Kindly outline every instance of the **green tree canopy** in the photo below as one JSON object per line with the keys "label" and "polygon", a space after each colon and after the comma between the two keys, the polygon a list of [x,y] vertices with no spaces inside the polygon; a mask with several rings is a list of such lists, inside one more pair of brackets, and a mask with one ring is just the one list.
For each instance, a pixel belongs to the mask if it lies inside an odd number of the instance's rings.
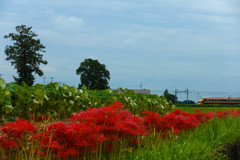
{"label": "green tree canopy", "polygon": [[197,104],[192,100],[185,100],[181,102],[183,103],[181,104]]}
{"label": "green tree canopy", "polygon": [[10,61],[12,66],[16,69],[19,76],[18,78],[14,77],[15,81],[20,85],[24,82],[28,85],[33,85],[35,77],[34,77],[33,73],[38,74],[36,75],[42,76],[43,72],[39,67],[40,64],[47,64],[47,61],[46,61],[42,59],[43,55],[39,53],[41,52],[45,52],[44,48],[46,47],[41,44],[39,39],[35,39],[33,38],[38,36],[38,35],[31,31],[32,27],[26,27],[26,25],[20,25],[15,28],[17,33],[10,33],[4,36],[4,38],[11,38],[11,41],[14,41],[13,45],[7,45],[5,49],[5,53],[7,56],[6,60]]}
{"label": "green tree canopy", "polygon": [[176,103],[178,98],[176,98],[178,97],[174,95],[169,93],[167,89],[164,91],[164,96],[168,99],[166,100],[173,102],[171,103]]}
{"label": "green tree canopy", "polygon": [[110,79],[110,73],[106,68],[104,64],[101,64],[97,61],[99,60],[95,60],[88,58],[90,59],[85,59],[80,65],[80,67],[76,70],[76,74],[79,75],[80,75],[80,79],[81,83],[79,84],[79,88],[81,88],[84,86],[91,90],[103,90],[109,88],[108,83],[108,82]]}

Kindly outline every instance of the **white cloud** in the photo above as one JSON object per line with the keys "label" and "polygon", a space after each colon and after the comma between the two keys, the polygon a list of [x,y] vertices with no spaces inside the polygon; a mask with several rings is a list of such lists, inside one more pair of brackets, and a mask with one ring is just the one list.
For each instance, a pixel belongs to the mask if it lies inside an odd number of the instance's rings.
{"label": "white cloud", "polygon": [[47,29],[36,29],[36,33],[39,35],[39,39],[40,39],[47,42],[52,42],[57,43],[62,42],[63,35],[60,33],[53,30]]}
{"label": "white cloud", "polygon": [[236,24],[240,22],[240,19],[236,18],[236,16],[232,16],[216,15],[203,14],[193,13],[188,13],[186,14],[182,14],[180,17],[185,19],[189,18],[193,19],[197,21],[203,21],[215,23],[230,24],[228,23]]}
{"label": "white cloud", "polygon": [[[195,1],[191,0],[185,1],[187,0],[182,0],[182,1],[177,3],[181,5],[182,6],[184,6],[184,8],[188,8],[196,12],[209,12],[214,13],[231,14],[238,13],[240,12],[239,7],[240,4],[239,1],[235,0],[193,0]],[[174,0],[175,2],[177,1],[175,0]]]}
{"label": "white cloud", "polygon": [[52,72],[57,72],[57,69],[54,67],[48,66],[44,66],[40,68],[44,71],[42,72],[49,72],[54,73]]}
{"label": "white cloud", "polygon": [[133,45],[137,44],[139,40],[143,40],[146,36],[146,33],[143,33],[142,32],[132,35],[128,35],[128,37],[123,40],[122,44],[125,45]]}
{"label": "white cloud", "polygon": [[68,17],[64,16],[57,16],[53,22],[55,25],[57,29],[64,30],[79,30],[80,27],[84,24],[84,20],[80,18],[73,16]]}

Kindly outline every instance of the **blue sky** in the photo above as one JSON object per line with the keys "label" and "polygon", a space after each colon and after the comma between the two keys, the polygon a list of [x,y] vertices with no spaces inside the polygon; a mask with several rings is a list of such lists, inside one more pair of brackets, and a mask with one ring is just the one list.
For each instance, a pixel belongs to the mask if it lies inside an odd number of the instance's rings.
{"label": "blue sky", "polygon": [[[22,24],[33,27],[33,30],[46,48],[43,58],[48,61],[48,65],[41,65],[47,83],[51,81],[50,77],[54,77],[53,81],[64,83],[76,87],[80,81],[76,74],[76,70],[84,59],[89,58],[98,59],[100,63],[105,64],[111,75],[110,88],[139,88],[142,82],[143,88],[150,89],[156,93],[160,94],[167,88],[172,94],[175,88],[181,90],[189,89],[189,98],[196,101],[200,97],[208,96],[235,97],[240,97],[240,0],[234,0],[114,0],[93,0],[87,1],[77,0],[0,0],[0,73],[7,82],[13,81],[12,76],[17,74],[4,54],[5,46],[11,44],[10,40],[2,38],[6,33],[15,32],[15,26]],[[36,76],[36,83],[43,83],[42,77]],[[182,94],[178,96],[180,100],[186,99],[186,95]]]}

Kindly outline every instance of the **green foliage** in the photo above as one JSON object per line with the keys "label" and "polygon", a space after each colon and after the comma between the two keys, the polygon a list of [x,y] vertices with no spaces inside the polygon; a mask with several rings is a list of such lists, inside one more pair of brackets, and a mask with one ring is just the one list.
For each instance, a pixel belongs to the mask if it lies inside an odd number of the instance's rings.
{"label": "green foliage", "polygon": [[2,79],[0,79],[0,88],[3,89],[5,88],[6,84],[4,80]]}
{"label": "green foliage", "polygon": [[164,91],[164,96],[168,99],[166,100],[173,102],[171,103],[176,103],[178,98],[174,95],[169,93],[167,89]]}
{"label": "green foliage", "polygon": [[43,73],[42,71],[39,67],[40,64],[47,64],[47,61],[41,59],[43,55],[39,53],[41,52],[45,52],[44,48],[46,47],[41,44],[39,39],[35,39],[33,38],[38,36],[38,35],[31,31],[32,27],[26,27],[26,25],[19,25],[21,26],[16,26],[16,29],[17,33],[8,33],[10,34],[4,36],[4,38],[11,38],[12,41],[14,41],[13,45],[7,45],[5,49],[5,53],[7,56],[6,60],[10,61],[11,63],[17,71],[19,78],[14,77],[15,81],[20,85],[22,85],[24,81],[27,85],[32,85],[34,82],[34,78],[35,80],[33,73],[37,74],[42,77]]}
{"label": "green foliage", "polygon": [[183,100],[185,101],[180,102],[182,101],[177,101],[178,104],[197,104],[192,100]]}
{"label": "green foliage", "polygon": [[[7,84],[5,88],[0,88],[0,108],[2,112],[0,116],[9,117],[9,116],[26,118],[27,119],[30,114],[40,115],[42,114],[47,115],[51,115],[52,118],[62,119],[70,116],[75,113],[85,110],[91,107],[99,107],[111,105],[114,101],[120,101],[122,104],[126,105],[126,109],[140,115],[143,110],[147,110],[159,113],[163,113],[163,109],[170,106],[165,97],[159,97],[156,95],[152,95],[136,94],[131,90],[127,90],[127,89],[119,91],[113,91],[109,89],[98,91],[100,90],[88,90],[85,86],[83,89],[79,89],[63,84],[62,87],[57,83],[51,83],[46,85],[38,84],[31,86],[24,85],[20,86],[14,83],[10,83],[12,84]],[[3,81],[5,83],[3,79],[0,79],[0,85]]]}
{"label": "green foliage", "polygon": [[90,59],[85,59],[80,65],[80,67],[76,70],[76,74],[81,76],[80,77],[81,84],[79,84],[79,88],[81,88],[84,86],[88,87],[87,88],[87,89],[94,90],[103,90],[109,88],[108,83],[108,82],[110,79],[110,74],[108,70],[106,68],[104,64],[101,64],[97,61],[99,60],[95,60],[88,58]]}

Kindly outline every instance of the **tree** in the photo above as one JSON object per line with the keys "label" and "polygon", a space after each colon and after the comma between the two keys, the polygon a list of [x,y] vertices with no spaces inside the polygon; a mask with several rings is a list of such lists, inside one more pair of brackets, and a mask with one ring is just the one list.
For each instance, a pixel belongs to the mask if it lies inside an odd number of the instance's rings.
{"label": "tree", "polygon": [[181,102],[183,103],[181,104],[197,104],[192,100],[185,100]]}
{"label": "tree", "polygon": [[91,90],[103,90],[109,88],[108,84],[108,80],[110,80],[110,74],[108,70],[106,68],[104,64],[101,64],[97,61],[99,60],[95,60],[88,58],[90,59],[85,59],[80,65],[80,67],[76,70],[76,74],[81,76],[80,77],[81,84],[79,84],[79,88],[81,88],[84,86]]}
{"label": "tree", "polygon": [[168,101],[171,101],[172,103],[176,103],[177,99],[178,99],[177,96],[174,95],[169,93],[167,89],[164,91],[164,95]]}
{"label": "tree", "polygon": [[24,82],[28,85],[33,85],[35,77],[34,77],[33,73],[38,74],[36,75],[43,76],[43,71],[38,67],[41,63],[46,65],[48,61],[42,60],[43,55],[39,53],[41,52],[45,52],[44,48],[46,47],[41,44],[39,39],[35,39],[33,38],[38,36],[38,35],[31,31],[32,27],[26,27],[26,25],[20,25],[15,27],[17,33],[8,33],[10,34],[4,36],[4,38],[11,38],[11,41],[14,41],[13,45],[7,45],[5,49],[5,53],[7,56],[6,60],[10,61],[12,66],[16,69],[19,76],[18,78],[14,77],[15,81],[20,85]]}

